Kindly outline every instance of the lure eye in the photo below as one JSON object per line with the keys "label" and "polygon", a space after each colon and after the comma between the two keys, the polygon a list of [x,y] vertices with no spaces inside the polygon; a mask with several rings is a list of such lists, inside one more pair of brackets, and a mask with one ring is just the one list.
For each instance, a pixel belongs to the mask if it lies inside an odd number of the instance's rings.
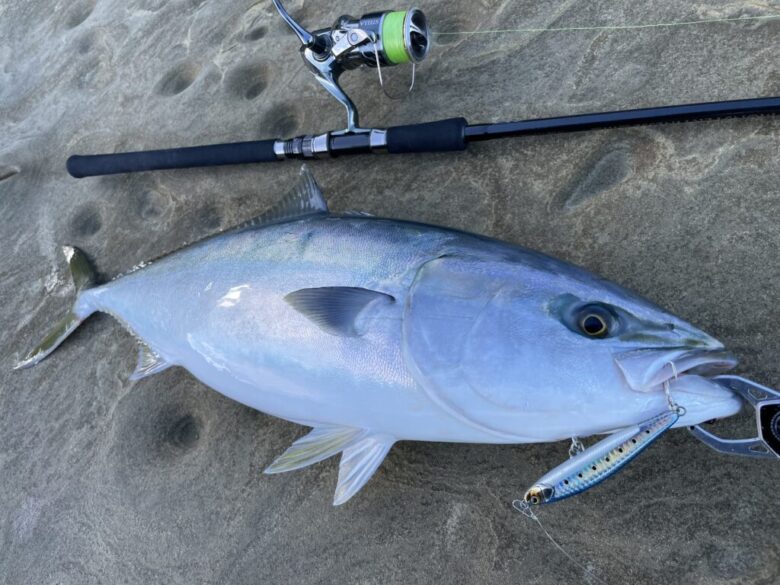
{"label": "lure eye", "polygon": [[609,333],[608,324],[602,316],[594,313],[588,313],[581,318],[579,325],[582,332],[591,337],[595,337],[599,338],[604,337]]}
{"label": "lure eye", "polygon": [[529,489],[524,496],[524,500],[528,503],[534,505],[538,505],[547,501],[553,494],[553,490],[547,486],[541,485],[536,485]]}
{"label": "lure eye", "polygon": [[533,486],[535,487],[530,488],[525,495],[525,501],[533,505],[537,505],[542,503],[542,491],[537,486]]}

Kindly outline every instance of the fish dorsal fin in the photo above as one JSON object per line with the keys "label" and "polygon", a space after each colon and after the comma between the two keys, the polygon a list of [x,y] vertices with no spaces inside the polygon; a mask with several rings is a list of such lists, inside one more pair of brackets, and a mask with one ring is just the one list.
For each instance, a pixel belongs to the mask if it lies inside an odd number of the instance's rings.
{"label": "fish dorsal fin", "polygon": [[145,344],[141,343],[139,349],[137,365],[134,371],[128,379],[135,381],[142,379],[165,370],[173,365],[160,356]]}
{"label": "fish dorsal fin", "polygon": [[261,226],[282,223],[309,216],[330,213],[323,194],[309,169],[304,164],[300,171],[300,175],[296,184],[283,198],[272,207],[260,215],[237,226],[233,229],[238,230],[250,227]]}
{"label": "fish dorsal fin", "polygon": [[354,441],[365,435],[364,430],[347,427],[319,427],[314,429],[309,433],[295,442],[265,470],[265,474],[275,474],[299,469],[321,461],[338,453],[346,448]]}
{"label": "fish dorsal fin", "polygon": [[326,332],[336,336],[349,337],[361,336],[363,329],[357,320],[363,312],[371,306],[375,307],[380,304],[388,304],[393,303],[395,299],[391,296],[384,293],[367,289],[354,287],[323,287],[300,289],[288,294],[284,297],[287,303]]}
{"label": "fish dorsal fin", "polygon": [[[304,217],[329,213],[326,201],[312,174],[303,164],[297,184],[275,205],[260,215],[193,241],[186,241],[177,247],[134,267],[125,274],[129,274],[196,243],[228,234],[242,231],[247,228],[258,227],[290,221]],[[65,253],[71,263],[71,253],[67,248]]]}
{"label": "fish dorsal fin", "polygon": [[333,501],[333,505],[340,505],[344,503],[360,490],[372,476],[382,462],[396,440],[388,435],[371,434],[353,443],[347,448],[343,452],[340,464],[338,482]]}
{"label": "fish dorsal fin", "polygon": [[348,217],[374,217],[374,215],[368,212],[356,210],[347,210],[342,213],[343,216]]}

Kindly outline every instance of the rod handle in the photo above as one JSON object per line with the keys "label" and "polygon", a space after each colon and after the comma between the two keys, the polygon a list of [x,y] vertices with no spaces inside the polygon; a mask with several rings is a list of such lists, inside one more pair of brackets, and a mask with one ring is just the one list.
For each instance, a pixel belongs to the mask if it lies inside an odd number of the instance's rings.
{"label": "rod handle", "polygon": [[460,117],[425,123],[391,127],[387,129],[387,150],[391,153],[416,153],[454,151],[465,150],[467,145],[465,133],[467,122],[464,118]]}
{"label": "rod handle", "polygon": [[264,140],[146,151],[91,155],[74,155],[68,158],[66,166],[70,175],[76,178],[143,171],[264,162],[279,161],[274,151],[274,139]]}

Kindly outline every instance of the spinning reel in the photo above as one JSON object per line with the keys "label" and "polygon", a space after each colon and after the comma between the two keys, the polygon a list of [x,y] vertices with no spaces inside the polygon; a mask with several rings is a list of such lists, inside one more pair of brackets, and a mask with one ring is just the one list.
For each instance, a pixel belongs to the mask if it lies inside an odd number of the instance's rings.
{"label": "spinning reel", "polygon": [[358,113],[354,104],[339,84],[339,78],[343,72],[365,65],[378,68],[381,83],[381,68],[406,63],[412,63],[412,86],[414,82],[414,66],[428,54],[430,42],[426,18],[422,12],[415,8],[405,11],[389,11],[369,13],[358,18],[345,15],[338,18],[332,27],[309,32],[286,11],[279,0],[272,1],[282,17],[301,41],[301,56],[319,83],[347,109],[347,127],[342,131],[331,132],[331,136],[369,132],[372,130],[359,127]]}

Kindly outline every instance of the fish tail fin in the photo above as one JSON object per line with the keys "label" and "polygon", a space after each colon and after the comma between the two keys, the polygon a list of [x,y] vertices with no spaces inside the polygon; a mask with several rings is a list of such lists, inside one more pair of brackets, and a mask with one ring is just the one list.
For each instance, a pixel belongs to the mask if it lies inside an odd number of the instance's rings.
{"label": "fish tail fin", "polygon": [[13,369],[22,369],[32,367],[41,361],[54,351],[95,309],[81,296],[83,292],[93,287],[97,284],[95,273],[85,254],[77,248],[69,246],[63,246],[63,252],[68,263],[72,279],[77,292],[77,298],[71,310],[59,322],[54,325],[44,339],[21,360],[16,365]]}

